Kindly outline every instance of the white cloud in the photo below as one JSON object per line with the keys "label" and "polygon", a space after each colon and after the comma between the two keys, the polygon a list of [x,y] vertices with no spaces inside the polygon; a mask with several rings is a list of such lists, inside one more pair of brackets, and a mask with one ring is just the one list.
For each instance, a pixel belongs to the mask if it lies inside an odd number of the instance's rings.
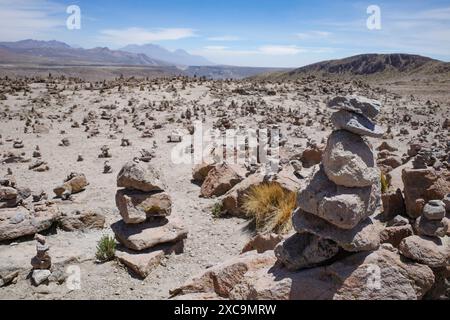
{"label": "white cloud", "polygon": [[195,37],[196,35],[194,29],[184,28],[169,28],[147,29],[132,27],[131,28],[121,29],[106,29],[100,31],[100,39],[101,41],[116,45],[139,44],[146,44],[151,42],[167,40],[177,40],[185,38]]}
{"label": "white cloud", "polygon": [[12,41],[21,40],[27,38],[32,38],[49,39],[54,31],[58,28],[64,28],[66,20],[66,7],[50,1],[42,0],[0,0],[0,37],[2,41]]}
{"label": "white cloud", "polygon": [[204,49],[211,51],[223,51],[229,48],[225,46],[205,46]]}
{"label": "white cloud", "polygon": [[223,46],[206,46],[201,50],[195,53],[202,54],[211,54],[223,56],[252,56],[250,55],[259,56],[292,56],[301,53],[310,51],[311,52],[322,52],[322,50],[327,48],[311,48],[307,49],[298,47],[294,45],[264,45],[257,48],[244,50],[245,49],[234,49],[229,47]]}
{"label": "white cloud", "polygon": [[302,52],[305,52],[305,50],[301,48],[294,45],[283,46],[281,45],[267,45],[265,46],[259,47],[258,51],[263,54],[270,55],[295,55]]}
{"label": "white cloud", "polygon": [[237,41],[241,40],[241,38],[237,36],[227,35],[223,35],[225,36],[221,36],[211,37],[207,38],[207,40],[212,41]]}
{"label": "white cloud", "polygon": [[301,39],[302,40],[314,39],[323,38],[329,37],[331,34],[331,32],[323,31],[307,31],[309,32],[298,33],[296,34],[297,38]]}

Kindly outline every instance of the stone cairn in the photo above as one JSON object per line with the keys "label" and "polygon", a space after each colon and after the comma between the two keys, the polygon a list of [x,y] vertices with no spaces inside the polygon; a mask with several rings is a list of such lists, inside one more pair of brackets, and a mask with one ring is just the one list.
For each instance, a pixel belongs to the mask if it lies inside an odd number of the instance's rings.
{"label": "stone cairn", "polygon": [[49,247],[46,243],[46,238],[40,234],[36,234],[34,238],[36,241],[36,256],[31,259],[31,263],[33,270],[31,277],[33,281],[33,283],[37,286],[46,281],[50,277],[51,273],[50,269],[52,265],[51,258],[49,254]]}
{"label": "stone cairn", "polygon": [[124,246],[116,251],[117,258],[142,278],[147,277],[151,270],[158,265],[163,257],[174,252],[180,254],[183,250],[183,240],[187,237],[187,232],[178,219],[171,216],[172,206],[171,198],[164,190],[164,185],[157,170],[138,161],[133,161],[125,164],[119,173],[117,179],[117,185],[120,189],[116,192],[116,204],[122,219],[111,226],[118,241]]}
{"label": "stone cairn", "polygon": [[298,193],[298,207],[293,214],[293,225],[297,233],[292,236],[276,247],[275,252],[278,259],[290,270],[296,270],[316,266],[332,260],[342,249],[347,252],[374,251],[380,246],[380,232],[382,228],[381,222],[373,218],[380,201],[381,188],[380,183],[380,172],[377,167],[371,145],[362,137],[367,136],[380,138],[384,131],[372,121],[378,114],[381,106],[378,101],[356,96],[335,97],[328,104],[328,108],[338,111],[331,116],[331,121],[336,129],[330,136],[322,158],[322,162],[312,176],[307,187]]}

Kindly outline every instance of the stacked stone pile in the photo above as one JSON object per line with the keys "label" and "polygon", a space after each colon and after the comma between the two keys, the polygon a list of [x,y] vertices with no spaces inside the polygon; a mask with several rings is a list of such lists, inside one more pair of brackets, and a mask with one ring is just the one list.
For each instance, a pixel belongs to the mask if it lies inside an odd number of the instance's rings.
{"label": "stacked stone pile", "polygon": [[187,237],[187,232],[179,220],[171,215],[172,203],[170,196],[164,190],[164,184],[158,172],[152,168],[145,166],[139,162],[129,162],[124,165],[117,177],[117,186],[123,188],[118,190],[116,194],[116,204],[123,219],[111,225],[117,239],[124,247],[116,252],[117,258],[144,279],[154,267],[158,265],[161,259],[167,254],[174,252],[178,253],[182,251],[183,241]]}
{"label": "stacked stone pile", "polygon": [[31,264],[33,269],[31,277],[33,281],[33,283],[37,286],[47,281],[51,274],[50,270],[52,265],[51,258],[49,252],[49,247],[46,243],[46,238],[40,234],[36,234],[34,238],[36,241],[36,256],[31,259]]}
{"label": "stacked stone pile", "polygon": [[320,165],[313,175],[307,187],[298,194],[298,207],[293,216],[293,225],[297,233],[278,246],[275,251],[278,259],[289,269],[296,270],[321,264],[335,257],[340,250],[351,252],[372,251],[377,249],[380,245],[380,232],[383,225],[373,217],[380,201],[380,172],[377,167],[371,145],[362,136],[381,137],[384,131],[373,122],[380,110],[380,102],[356,96],[348,97],[337,97],[329,102],[328,107],[338,111],[332,115],[332,122],[336,129],[330,136]]}

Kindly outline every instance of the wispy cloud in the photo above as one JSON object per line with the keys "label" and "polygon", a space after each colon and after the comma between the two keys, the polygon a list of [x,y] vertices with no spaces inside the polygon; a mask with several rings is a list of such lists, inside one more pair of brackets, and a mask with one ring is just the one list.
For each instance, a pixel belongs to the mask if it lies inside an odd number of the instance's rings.
{"label": "wispy cloud", "polygon": [[228,46],[206,46],[201,50],[197,51],[197,53],[202,54],[211,54],[223,56],[248,56],[252,55],[257,56],[293,56],[297,55],[301,53],[326,53],[333,52],[333,48],[321,47],[300,47],[293,45],[265,45],[252,49],[246,49],[246,50],[227,47]]}
{"label": "wispy cloud", "polygon": [[281,45],[265,45],[267,46],[262,46],[258,49],[260,53],[270,55],[295,55],[305,51],[305,50],[297,46],[293,45],[289,45],[285,46]]}
{"label": "wispy cloud", "polygon": [[243,40],[240,37],[236,36],[229,35],[225,35],[223,36],[219,36],[211,37],[207,38],[207,40],[212,41],[223,41],[221,42],[230,41],[236,41]]}
{"label": "wispy cloud", "polygon": [[316,39],[320,38],[324,38],[328,37],[333,33],[326,31],[309,31],[307,32],[298,33],[297,32],[296,37],[302,40]]}
{"label": "wispy cloud", "polygon": [[21,40],[25,38],[51,38],[52,33],[55,29],[64,27],[66,22],[64,18],[66,7],[60,4],[51,1],[41,0],[0,0],[0,38],[4,41],[10,41]]}
{"label": "wispy cloud", "polygon": [[106,29],[100,31],[100,41],[115,45],[140,44],[140,45],[152,42],[168,40],[176,40],[193,37],[197,36],[194,30],[189,28],[167,28],[147,29],[135,27],[123,29]]}

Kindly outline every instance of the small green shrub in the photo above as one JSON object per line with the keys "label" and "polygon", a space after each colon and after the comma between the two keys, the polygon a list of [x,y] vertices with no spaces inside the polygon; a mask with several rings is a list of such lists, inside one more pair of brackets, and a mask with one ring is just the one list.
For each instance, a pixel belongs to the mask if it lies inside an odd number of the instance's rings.
{"label": "small green shrub", "polygon": [[215,203],[213,207],[211,212],[213,216],[214,217],[218,218],[219,217],[222,215],[223,207],[222,209],[222,204],[220,202],[216,202],[218,203]]}
{"label": "small green shrub", "polygon": [[104,262],[109,261],[113,259],[115,254],[116,244],[114,237],[107,235],[103,235],[101,239],[99,241],[97,245],[97,248],[96,257],[99,261]]}

